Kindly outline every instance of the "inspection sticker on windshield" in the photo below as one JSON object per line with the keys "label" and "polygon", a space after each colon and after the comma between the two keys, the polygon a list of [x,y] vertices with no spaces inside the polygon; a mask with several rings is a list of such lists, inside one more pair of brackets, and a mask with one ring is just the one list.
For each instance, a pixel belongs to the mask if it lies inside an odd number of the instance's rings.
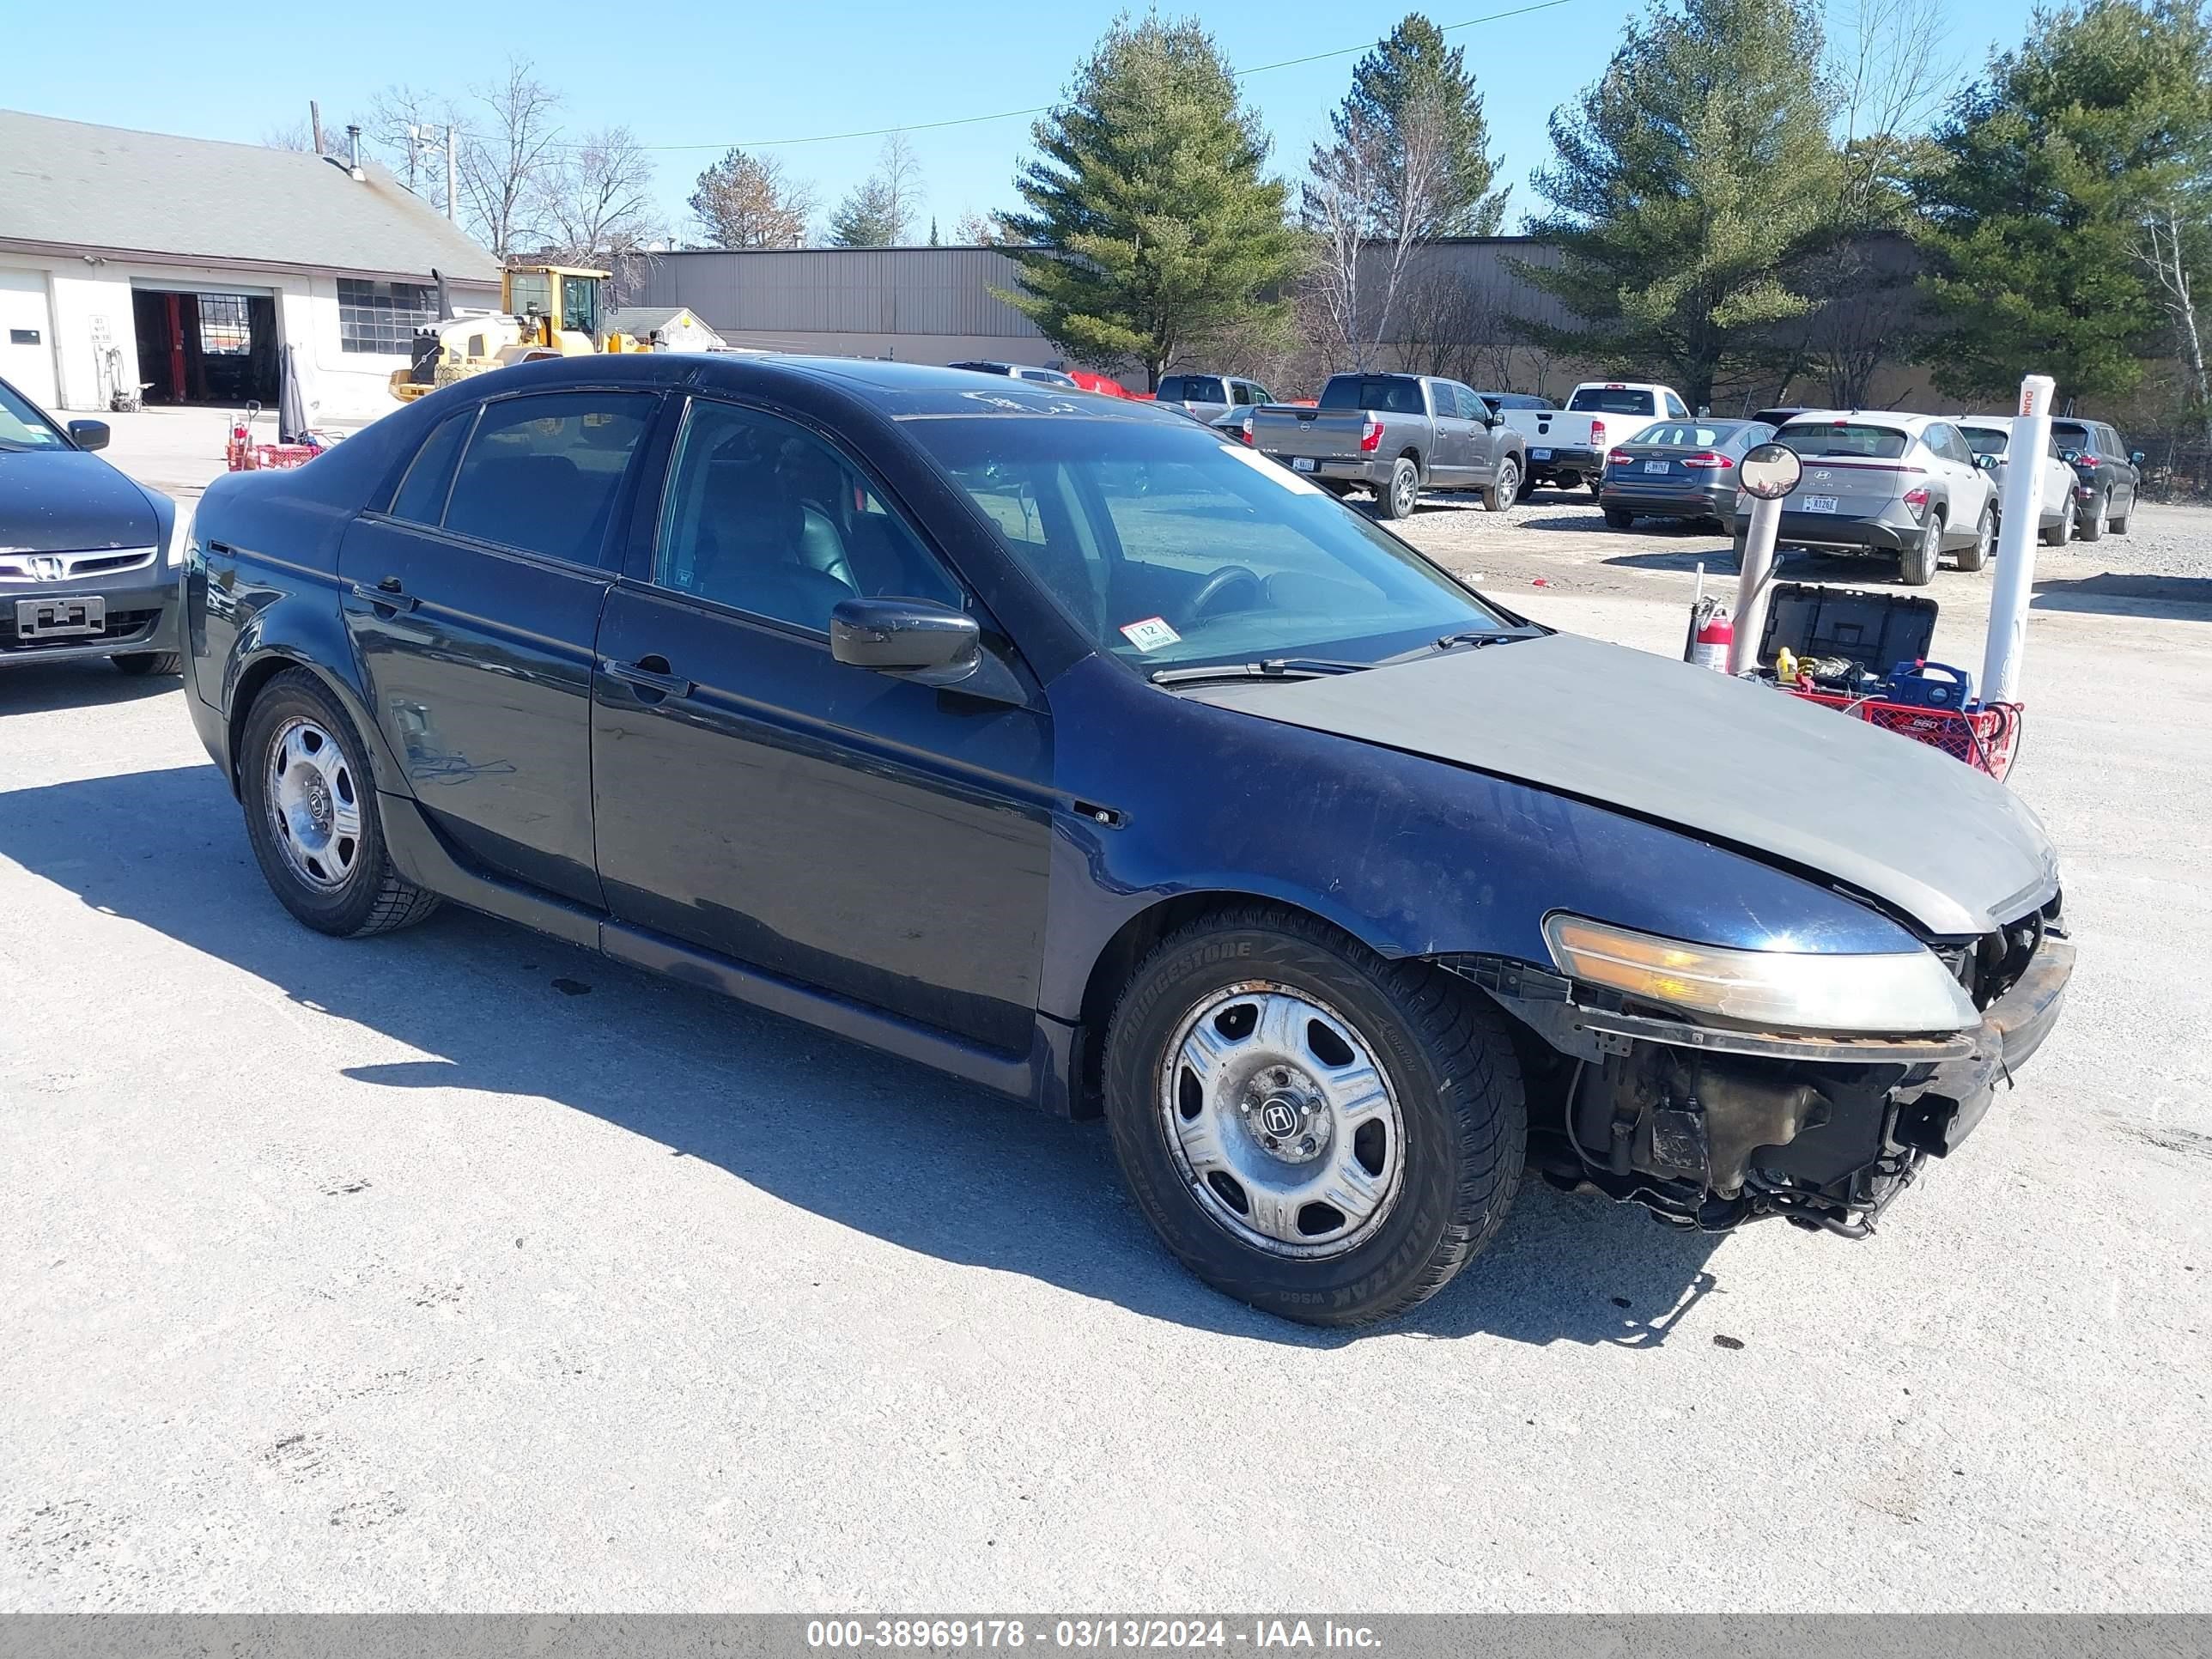
{"label": "inspection sticker on windshield", "polygon": [[1120,630],[1139,651],[1148,653],[1180,641],[1181,635],[1163,618],[1156,616],[1121,626]]}

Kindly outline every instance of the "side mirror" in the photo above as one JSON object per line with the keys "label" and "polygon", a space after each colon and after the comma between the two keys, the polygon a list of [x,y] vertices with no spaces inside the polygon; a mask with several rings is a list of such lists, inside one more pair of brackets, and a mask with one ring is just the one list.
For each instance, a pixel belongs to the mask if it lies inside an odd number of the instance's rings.
{"label": "side mirror", "polygon": [[2130,465],[2140,469],[2145,464],[2146,457],[2144,451],[2136,450],[2130,453]]}
{"label": "side mirror", "polygon": [[889,673],[915,675],[932,684],[950,684],[975,669],[981,654],[979,624],[964,612],[932,601],[914,599],[858,597],[840,601],[832,610],[830,621],[831,654],[837,662]]}
{"label": "side mirror", "polygon": [[2000,458],[1993,454],[1977,454],[1973,464],[1980,470],[1992,474],[1996,472],[2000,463]]}
{"label": "side mirror", "polygon": [[103,449],[110,443],[111,431],[109,425],[100,420],[70,420],[66,425],[69,436],[79,449],[89,451]]}

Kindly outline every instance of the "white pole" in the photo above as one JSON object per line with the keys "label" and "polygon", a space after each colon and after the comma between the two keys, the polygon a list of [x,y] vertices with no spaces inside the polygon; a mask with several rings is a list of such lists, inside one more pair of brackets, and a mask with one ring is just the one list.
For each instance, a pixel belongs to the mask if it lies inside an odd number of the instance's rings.
{"label": "white pole", "polygon": [[2034,554],[2039,532],[2043,472],[2047,463],[2055,381],[2049,376],[2032,375],[2023,380],[2008,447],[2002,516],[1979,696],[1986,702],[2019,700],[2027,610],[2032,592]]}
{"label": "white pole", "polygon": [[1727,671],[1733,676],[1758,666],[1758,649],[1766,613],[1775,559],[1775,548],[1783,507],[1783,500],[1753,497],[1741,562]]}

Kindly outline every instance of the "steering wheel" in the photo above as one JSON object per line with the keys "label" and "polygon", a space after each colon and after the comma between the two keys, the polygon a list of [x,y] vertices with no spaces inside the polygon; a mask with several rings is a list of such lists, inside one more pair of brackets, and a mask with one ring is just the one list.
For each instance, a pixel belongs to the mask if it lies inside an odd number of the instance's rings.
{"label": "steering wheel", "polygon": [[1245,584],[1251,588],[1251,602],[1264,602],[1265,594],[1260,576],[1245,566],[1232,564],[1218,568],[1208,575],[1193,599],[1182,609],[1184,626],[1193,627],[1200,623],[1222,594]]}

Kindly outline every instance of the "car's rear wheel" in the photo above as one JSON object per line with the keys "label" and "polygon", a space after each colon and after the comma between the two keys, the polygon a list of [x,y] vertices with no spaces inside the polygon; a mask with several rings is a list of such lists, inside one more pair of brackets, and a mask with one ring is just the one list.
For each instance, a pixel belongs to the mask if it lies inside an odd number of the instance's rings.
{"label": "car's rear wheel", "polygon": [[2110,516],[2108,520],[2109,527],[2114,534],[2124,535],[2128,533],[2134,503],[2131,498],[2128,511]]}
{"label": "car's rear wheel", "polygon": [[380,933],[418,922],[436,908],[436,896],[408,882],[392,865],[386,852],[375,794],[362,744],[343,708],[311,673],[290,669],[269,682],[249,710],[240,749],[241,792],[250,840],[265,879],[285,908],[307,926],[343,938]]}
{"label": "car's rear wheel", "polygon": [[1394,520],[1403,520],[1412,515],[1418,501],[1419,482],[1418,465],[1411,457],[1401,457],[1394,464],[1390,477],[1376,493],[1379,507],[1382,517]]}
{"label": "car's rear wheel", "polygon": [[2076,527],[2076,507],[2073,494],[2069,491],[2063,504],[2059,521],[2057,525],[2041,532],[2041,538],[2045,545],[2054,547],[2064,547],[2073,539]]}
{"label": "car's rear wheel", "polygon": [[1911,586],[1923,586],[1930,584],[1940,563],[1943,526],[1941,515],[1931,510],[1926,519],[1917,541],[1905,548],[1900,555],[1900,574],[1903,584]]}
{"label": "car's rear wheel", "polygon": [[1978,523],[1976,538],[1972,546],[1960,550],[1957,556],[1958,568],[1962,571],[1979,571],[1987,564],[1996,532],[1996,518],[1994,509],[1985,507]]}
{"label": "car's rear wheel", "polygon": [[1527,1123],[1517,1060],[1500,1016],[1468,985],[1427,963],[1384,961],[1312,918],[1257,905],[1206,918],[1166,939],[1138,969],[1112,1017],[1106,1054],[1106,1105],[1117,1158],[1133,1195],[1167,1247],[1206,1283],[1264,1310],[1321,1326],[1353,1326],[1392,1316],[1434,1293],[1493,1237],[1512,1200],[1522,1169]]}
{"label": "car's rear wheel", "polygon": [[1519,499],[1521,491],[1521,474],[1518,464],[1510,456],[1499,459],[1492,483],[1481,491],[1486,511],[1494,513],[1504,512]]}
{"label": "car's rear wheel", "polygon": [[1618,530],[1626,530],[1632,526],[1635,519],[1631,513],[1617,509],[1605,509],[1603,514],[1604,520],[1609,527]]}
{"label": "car's rear wheel", "polygon": [[181,654],[172,652],[120,653],[109,659],[115,668],[125,674],[135,677],[155,675],[174,675],[181,672]]}
{"label": "car's rear wheel", "polygon": [[2106,529],[2106,499],[2100,498],[2091,504],[2087,511],[2080,514],[2077,519],[2077,532],[2080,539],[2087,544],[2101,541]]}

